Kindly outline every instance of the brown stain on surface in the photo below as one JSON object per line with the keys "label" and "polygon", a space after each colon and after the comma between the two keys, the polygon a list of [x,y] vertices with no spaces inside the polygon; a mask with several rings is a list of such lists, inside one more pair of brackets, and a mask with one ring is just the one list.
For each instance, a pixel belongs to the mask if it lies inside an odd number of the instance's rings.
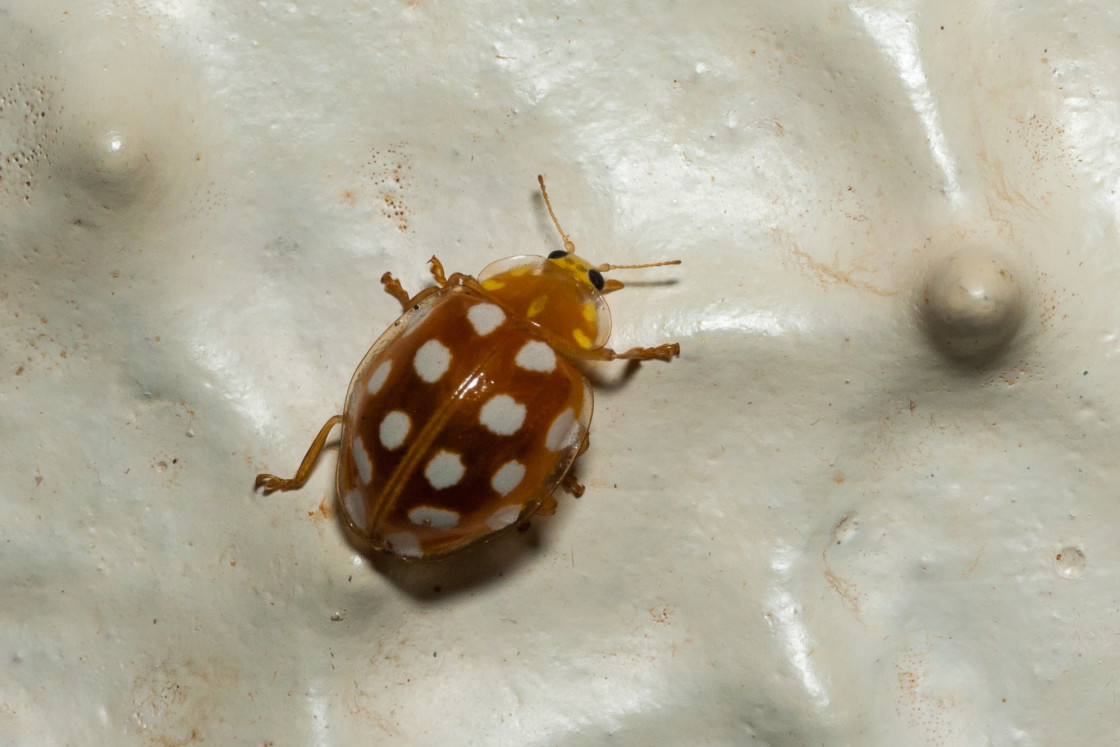
{"label": "brown stain on surface", "polygon": [[929,661],[926,653],[912,649],[905,652],[894,662],[898,693],[896,713],[905,719],[908,726],[920,737],[920,741],[912,743],[946,747],[965,743],[964,735],[958,725],[959,705],[953,694],[938,695],[930,691],[928,680]]}
{"label": "brown stain on surface", "polygon": [[[405,194],[411,187],[412,158],[402,145],[394,144],[381,149],[377,148],[372,149],[369,158],[360,166],[361,185],[371,187],[373,193],[369,197],[375,207],[403,233],[409,230],[411,211]],[[364,201],[358,197],[362,191],[361,187],[349,187],[341,193],[340,200],[347,205],[357,205]]]}
{"label": "brown stain on surface", "polygon": [[896,296],[897,291],[883,288],[871,282],[857,278],[858,274],[871,274],[873,270],[857,262],[852,262],[843,267],[838,252],[829,263],[822,261],[800,248],[790,235],[778,235],[777,241],[802,274],[818,281],[824,286],[841,285],[862,292],[884,297]]}
{"label": "brown stain on surface", "polygon": [[334,516],[334,512],[326,495],[324,495],[317,509],[313,511],[308,511],[308,516],[317,521],[328,521],[332,520]]}
{"label": "brown stain on surface", "polygon": [[829,558],[829,550],[843,543],[854,534],[858,525],[858,519],[849,514],[842,518],[833,529],[829,541],[821,551],[823,577],[829,585],[838,596],[842,605],[851,612],[856,621],[863,625],[861,614],[861,596],[858,585],[854,582],[838,575],[832,570]]}
{"label": "brown stain on surface", "polygon": [[222,699],[221,692],[236,683],[237,675],[232,669],[214,660],[202,661],[188,658],[180,661],[164,660],[137,676],[133,683],[132,706],[126,722],[126,731],[145,737],[149,744],[165,747],[182,747],[207,741],[207,726]]}
{"label": "brown stain on surface", "polygon": [[663,605],[649,608],[648,612],[652,621],[658,624],[667,624],[671,619],[674,609],[671,605]]}
{"label": "brown stain on surface", "polygon": [[51,178],[45,172],[52,164],[57,140],[63,130],[57,120],[58,109],[54,101],[61,88],[55,76],[47,76],[36,81],[30,80],[16,82],[0,93],[0,122],[4,122],[13,136],[0,143],[0,204],[12,205],[30,203],[43,180]]}

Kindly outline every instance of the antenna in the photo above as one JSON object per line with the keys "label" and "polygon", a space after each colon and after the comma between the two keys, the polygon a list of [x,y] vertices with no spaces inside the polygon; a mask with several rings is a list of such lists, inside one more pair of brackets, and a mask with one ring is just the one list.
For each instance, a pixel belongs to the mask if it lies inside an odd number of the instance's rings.
{"label": "antenna", "polygon": [[538,174],[538,180],[545,203],[551,218],[556,228],[562,237],[565,249],[570,253],[575,253],[575,248],[573,244],[561,227],[552,208],[546,189],[543,175]]}
{"label": "antenna", "polygon": [[635,269],[673,265],[677,265],[681,264],[681,260],[670,260],[651,263],[618,265],[604,264],[597,267],[600,272],[606,272],[618,269]]}
{"label": "antenna", "polygon": [[[553,209],[546,189],[543,175],[538,174],[538,180],[543,198],[551,218],[564,243],[565,250],[570,253],[575,253],[575,246],[561,227]],[[617,269],[636,269],[681,264],[681,260],[669,260],[651,263],[619,265],[603,264],[595,268],[600,272],[606,272]]]}

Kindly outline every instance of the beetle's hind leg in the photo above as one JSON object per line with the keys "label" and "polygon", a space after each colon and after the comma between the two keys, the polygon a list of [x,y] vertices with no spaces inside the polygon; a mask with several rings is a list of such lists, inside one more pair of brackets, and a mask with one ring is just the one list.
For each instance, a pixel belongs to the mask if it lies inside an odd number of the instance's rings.
{"label": "beetle's hind leg", "polygon": [[578,498],[582,496],[585,491],[583,484],[578,481],[573,473],[570,472],[565,475],[561,482],[561,486],[575,497]]}
{"label": "beetle's hind leg", "polygon": [[447,281],[444,268],[441,262],[434,255],[429,259],[430,271],[438,286],[443,287],[447,286]]}
{"label": "beetle's hind leg", "polygon": [[265,473],[257,474],[254,488],[264,488],[264,493],[268,494],[275,491],[287,491],[301,488],[306,482],[324,447],[331,430],[343,420],[342,416],[336,414],[326,422],[314,440],[294,476],[287,479]]}
{"label": "beetle's hind leg", "polygon": [[446,286],[447,282],[444,269],[441,262],[434,255],[430,260],[430,271],[438,286],[437,288],[425,288],[414,296],[410,296],[398,280],[389,272],[384,273],[380,279],[385,291],[396,299],[402,305],[402,310],[407,311],[416,307],[419,301]]}
{"label": "beetle's hind leg", "polygon": [[[582,496],[585,491],[585,487],[575,478],[574,467],[568,471],[562,479],[560,485],[575,497],[578,498]],[[589,446],[589,433],[585,433],[584,438],[577,453],[576,458],[586,452]]]}
{"label": "beetle's hind leg", "polygon": [[554,495],[548,495],[541,503],[534,515],[539,516],[551,516],[555,514],[558,508],[558,503]]}
{"label": "beetle's hind leg", "polygon": [[411,297],[401,284],[390,272],[385,272],[381,278],[381,282],[385,291],[396,299],[402,306],[402,310],[407,310],[412,306]]}
{"label": "beetle's hind leg", "polygon": [[602,348],[596,351],[594,356],[587,356],[605,360],[634,360],[638,361],[649,360],[657,360],[668,361],[672,358],[680,355],[680,347],[678,343],[668,343],[653,347],[640,347],[632,348],[623,352],[617,352],[608,348]]}
{"label": "beetle's hind leg", "polygon": [[401,305],[403,311],[407,311],[419,308],[419,303],[424,299],[440,290],[440,287],[429,287],[422,290],[414,296],[410,296],[397,279],[391,273],[387,272],[380,278],[385,291],[395,298]]}

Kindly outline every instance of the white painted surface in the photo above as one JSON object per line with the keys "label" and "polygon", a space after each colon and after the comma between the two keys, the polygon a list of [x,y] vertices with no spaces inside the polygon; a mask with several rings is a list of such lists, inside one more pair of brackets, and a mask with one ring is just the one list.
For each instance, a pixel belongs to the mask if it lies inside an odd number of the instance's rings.
{"label": "white painted surface", "polygon": [[[1118,272],[1120,16],[1114,3],[909,2],[367,3],[8,0],[0,3],[0,435],[1,500],[0,744],[555,745],[742,744],[1110,744],[1120,741],[1120,557],[1117,476]],[[559,514],[455,563],[413,568],[358,557],[319,505],[332,496],[332,454],[302,492],[264,497],[250,490],[256,471],[292,472],[321,423],[339,408],[354,365],[400,309],[377,282],[389,269],[412,291],[429,281],[425,260],[436,253],[450,271],[474,272],[498,257],[559,248],[534,184],[544,172],[560,219],[584,257],[618,263],[681,257],[683,266],[617,277],[638,282],[611,298],[616,348],[680,340],[684,354],[599,392],[582,500],[561,497]],[[953,359],[922,306],[924,280],[954,253],[978,246],[1022,267],[1023,312],[1009,347],[995,360]]]}

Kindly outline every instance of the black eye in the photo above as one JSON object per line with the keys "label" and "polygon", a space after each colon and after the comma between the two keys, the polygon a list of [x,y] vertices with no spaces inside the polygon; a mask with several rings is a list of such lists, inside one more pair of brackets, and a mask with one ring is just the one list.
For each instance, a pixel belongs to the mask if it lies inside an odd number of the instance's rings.
{"label": "black eye", "polygon": [[589,279],[597,290],[603,290],[605,282],[601,273],[595,269],[590,269],[588,272]]}
{"label": "black eye", "polygon": [[568,252],[564,250],[555,250],[548,254],[547,259],[560,259],[568,256]]}

